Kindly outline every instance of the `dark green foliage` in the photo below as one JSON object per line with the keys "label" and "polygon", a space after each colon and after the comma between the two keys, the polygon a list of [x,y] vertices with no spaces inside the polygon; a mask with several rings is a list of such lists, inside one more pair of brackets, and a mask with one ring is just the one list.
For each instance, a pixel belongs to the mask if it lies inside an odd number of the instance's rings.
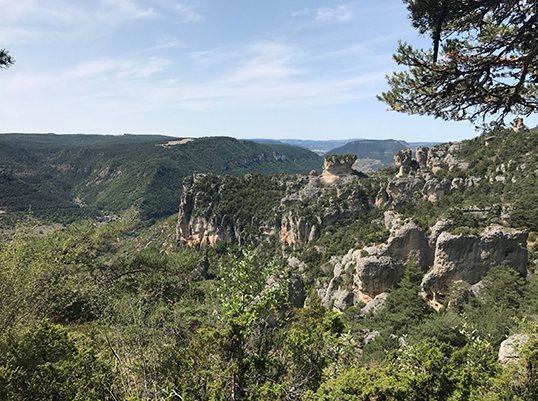
{"label": "dark green foliage", "polygon": [[5,68],[9,68],[15,61],[6,49],[0,49],[0,69]]}
{"label": "dark green foliage", "polygon": [[66,329],[58,325],[54,325],[45,320],[32,327],[23,335],[6,343],[0,343],[1,354],[0,359],[0,397],[5,401],[16,400],[37,399],[54,401],[71,400],[114,400],[112,368],[94,356],[94,351],[84,337],[69,336]]}
{"label": "dark green foliage", "polygon": [[359,327],[361,326],[371,330],[376,330],[380,332],[379,336],[365,346],[363,350],[362,363],[367,365],[371,363],[379,363],[384,359],[388,351],[398,348],[401,341],[399,338],[406,335],[421,324],[433,311],[428,305],[425,299],[419,293],[421,289],[420,284],[424,274],[416,262],[412,261],[407,264],[405,273],[399,283],[397,288],[391,290],[387,298],[381,311],[362,322]]}
{"label": "dark green foliage", "polygon": [[223,182],[226,187],[226,193],[220,198],[220,202],[213,211],[214,214],[226,215],[238,220],[247,225],[254,219],[267,221],[275,217],[275,213],[273,209],[277,207],[285,193],[282,185],[272,177],[268,176],[264,176],[256,174],[241,177],[235,180],[227,180]]}
{"label": "dark green foliage", "polygon": [[369,368],[352,369],[341,375],[324,383],[316,393],[311,392],[306,395],[305,400],[312,401],[316,400],[333,401],[408,400],[453,400],[504,399],[510,392],[510,384],[501,377],[500,366],[496,364],[496,356],[494,350],[486,343],[476,340],[462,348],[458,349],[433,339],[426,339],[413,345],[404,347],[392,353],[382,365]]}
{"label": "dark green foliage", "polygon": [[419,295],[421,289],[420,285],[424,274],[419,266],[416,262],[412,261],[407,264],[405,273],[398,285],[398,287],[390,292],[383,309],[376,317],[378,327],[389,334],[400,335],[408,332],[410,328],[415,326],[421,322],[428,314],[432,312],[424,298]]}

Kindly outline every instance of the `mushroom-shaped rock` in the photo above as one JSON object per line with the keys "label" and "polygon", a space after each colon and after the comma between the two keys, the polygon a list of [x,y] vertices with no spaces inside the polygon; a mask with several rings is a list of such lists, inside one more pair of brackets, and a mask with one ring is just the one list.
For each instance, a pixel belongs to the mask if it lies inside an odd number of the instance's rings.
{"label": "mushroom-shaped rock", "polygon": [[345,155],[329,155],[325,157],[322,176],[325,182],[330,183],[343,176],[351,175],[356,172],[352,169],[352,166],[355,162],[357,160],[357,156],[353,154],[347,154]]}

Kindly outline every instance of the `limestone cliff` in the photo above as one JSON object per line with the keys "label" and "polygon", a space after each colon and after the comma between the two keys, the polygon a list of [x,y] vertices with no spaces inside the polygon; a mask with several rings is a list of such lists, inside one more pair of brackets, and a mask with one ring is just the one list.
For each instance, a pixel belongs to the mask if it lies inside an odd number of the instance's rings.
{"label": "limestone cliff", "polygon": [[[334,267],[333,277],[326,287],[320,289],[319,293],[325,305],[333,305],[342,311],[346,306],[361,301],[368,302],[396,285],[404,273],[406,261],[416,260],[424,271],[431,269],[424,279],[422,285],[426,296],[434,301],[446,295],[451,283],[461,279],[471,284],[475,284],[485,276],[491,267],[499,265],[506,260],[512,268],[526,277],[527,253],[526,244],[527,232],[508,229],[495,225],[489,227],[480,235],[453,235],[446,231],[453,227],[450,221],[444,220],[437,223],[431,230],[429,237],[413,222],[402,223],[396,215],[386,212],[386,224],[391,230],[391,235],[387,243],[358,250],[350,250],[345,256],[331,260]],[[351,275],[353,279],[350,288],[343,288],[336,283],[346,282],[345,277]]]}
{"label": "limestone cliff", "polygon": [[356,159],[355,155],[327,157],[323,173],[320,177],[314,171],[307,175],[292,176],[288,175],[272,176],[247,175],[242,177],[222,177],[195,173],[184,180],[177,227],[177,235],[178,243],[190,245],[214,245],[218,242],[231,242],[246,243],[255,241],[269,235],[278,235],[284,244],[295,245],[318,239],[321,231],[337,222],[371,210],[374,201],[373,197],[367,195],[360,180],[364,176],[355,171],[351,167]]}
{"label": "limestone cliff", "polygon": [[509,229],[496,225],[488,227],[481,235],[455,235],[445,232],[440,235],[436,242],[433,266],[430,272],[424,277],[422,285],[428,297],[433,299],[446,295],[451,284],[458,280],[463,280],[472,285],[480,281],[487,273],[491,267],[499,265],[505,260],[509,262],[510,267],[523,276],[527,276],[527,251],[526,247],[527,237],[526,232]]}

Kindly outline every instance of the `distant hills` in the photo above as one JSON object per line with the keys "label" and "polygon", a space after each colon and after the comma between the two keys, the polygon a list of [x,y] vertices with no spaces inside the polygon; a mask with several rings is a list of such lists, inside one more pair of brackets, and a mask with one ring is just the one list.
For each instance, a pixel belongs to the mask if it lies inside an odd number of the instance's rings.
{"label": "distant hills", "polygon": [[335,148],[346,144],[349,142],[363,140],[365,139],[356,139],[334,140],[311,140],[289,139],[280,139],[276,140],[270,139],[251,139],[257,143],[274,144],[286,144],[300,147],[308,149],[321,155],[323,155]]}
{"label": "distant hills", "polygon": [[351,153],[356,154],[359,159],[366,158],[378,159],[385,164],[389,164],[394,162],[393,156],[400,150],[410,148],[410,146],[407,142],[390,139],[386,140],[362,140],[350,142],[344,145],[331,150],[328,154],[346,154]]}
{"label": "distant hills", "polygon": [[323,159],[309,150],[284,144],[264,144],[224,137],[185,139],[154,135],[66,135],[44,134],[0,134],[0,226],[9,226],[31,209],[35,216],[43,219],[65,223],[83,218],[96,218],[109,214],[118,214],[133,206],[143,219],[163,217],[177,212],[182,189],[183,178],[195,171],[223,175],[239,175],[247,173],[273,174],[278,173],[302,173],[321,169]]}
{"label": "distant hills", "polygon": [[251,139],[255,142],[269,144],[282,144],[284,143],[308,149],[320,155],[343,154],[356,154],[358,159],[354,166],[355,169],[367,172],[394,165],[394,156],[399,150],[411,148],[414,151],[417,147],[424,146],[429,147],[439,144],[440,142],[408,142],[401,140],[388,139],[384,140],[368,139],[359,139],[331,140],[315,140],[281,139],[277,140],[269,139]]}

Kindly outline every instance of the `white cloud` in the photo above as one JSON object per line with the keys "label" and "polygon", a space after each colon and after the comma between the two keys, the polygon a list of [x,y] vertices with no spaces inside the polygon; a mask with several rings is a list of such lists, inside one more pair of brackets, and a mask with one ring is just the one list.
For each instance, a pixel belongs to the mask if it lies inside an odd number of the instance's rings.
{"label": "white cloud", "polygon": [[0,15],[2,15],[2,27],[0,31],[0,38],[9,40],[5,44],[59,40],[72,40],[80,35],[93,34],[103,34],[103,29],[112,28],[132,20],[154,18],[159,15],[153,7],[142,7],[132,0],[101,0],[97,2],[75,2],[68,0],[50,0],[46,2],[34,0],[0,0]]}
{"label": "white cloud", "polygon": [[300,9],[302,10],[293,11],[291,14],[292,17],[296,17],[310,14],[311,12],[311,10],[310,9],[305,7],[306,8]]}
{"label": "white cloud", "polygon": [[104,6],[105,10],[101,13],[101,17],[106,19],[111,18],[114,20],[128,19],[149,18],[155,17],[158,15],[152,7],[145,9],[140,7],[130,0],[101,0],[101,4]]}
{"label": "white cloud", "polygon": [[216,48],[211,50],[201,51],[197,51],[189,53],[189,57],[193,59],[201,66],[207,68],[215,65],[222,62],[231,60],[236,59],[241,56],[241,52],[238,50],[227,50],[223,48]]}
{"label": "white cloud", "polygon": [[155,73],[163,71],[167,66],[171,64],[171,60],[155,57],[150,57],[145,61],[117,59],[106,59],[94,60],[81,63],[75,68],[65,74],[71,78],[77,79],[96,78],[100,79],[117,78],[146,78]]}
{"label": "white cloud", "polygon": [[137,50],[132,53],[135,54],[148,53],[152,52],[185,46],[184,43],[180,42],[178,39],[171,35],[162,35],[157,41],[155,45],[150,47]]}
{"label": "white cloud", "polygon": [[181,22],[194,22],[202,20],[203,18],[202,16],[194,11],[194,6],[189,6],[181,4],[176,5],[176,9],[181,19]]}
{"label": "white cloud", "polygon": [[281,79],[289,76],[302,74],[304,72],[291,66],[298,56],[297,50],[293,47],[273,42],[259,42],[245,48],[248,58],[242,66],[225,78],[225,82],[233,82],[237,83],[254,80],[270,80]]}
{"label": "white cloud", "polygon": [[0,43],[3,45],[10,45],[14,44],[27,43],[38,42],[43,39],[43,34],[35,29],[18,28],[10,27],[6,27],[4,28],[0,28]]}
{"label": "white cloud", "polygon": [[324,22],[337,21],[342,22],[351,20],[353,13],[352,9],[347,5],[337,5],[337,8],[322,7],[317,10],[316,20]]}
{"label": "white cloud", "polygon": [[119,77],[124,78],[132,77],[135,78],[146,78],[156,73],[164,71],[166,67],[172,63],[170,60],[158,57],[149,57],[146,63],[140,64],[131,65],[130,68],[124,70],[118,74]]}

